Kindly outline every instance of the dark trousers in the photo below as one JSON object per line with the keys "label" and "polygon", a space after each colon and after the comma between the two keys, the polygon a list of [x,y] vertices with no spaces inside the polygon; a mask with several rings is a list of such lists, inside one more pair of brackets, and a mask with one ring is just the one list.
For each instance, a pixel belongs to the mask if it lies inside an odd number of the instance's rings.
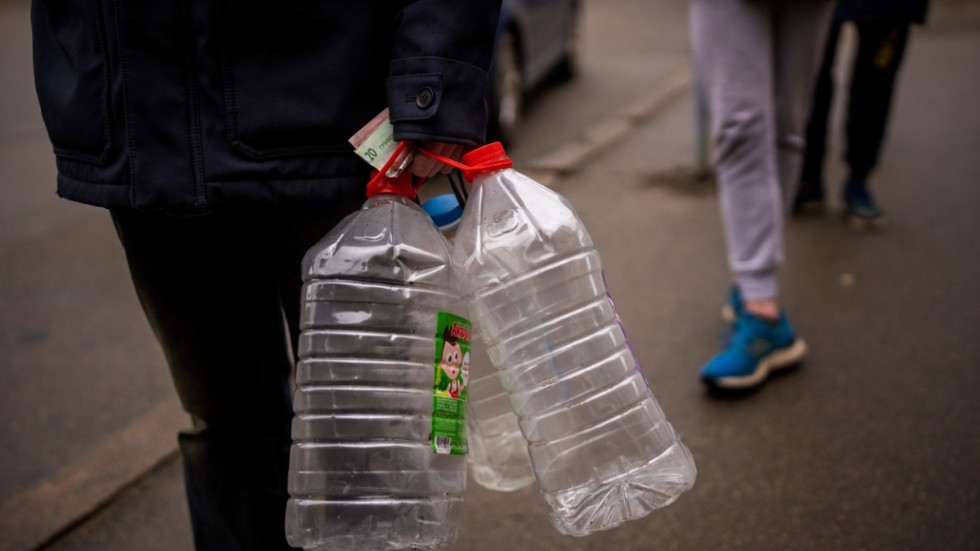
{"label": "dark trousers", "polygon": [[[859,43],[853,66],[847,108],[845,160],[849,167],[851,179],[865,181],[877,163],[887,124],[897,75],[905,51],[910,24],[886,22],[855,22]],[[823,184],[823,162],[825,157],[829,114],[833,102],[834,86],[833,72],[839,36],[844,21],[835,20],[830,31],[815,88],[814,99],[806,133],[806,149],[801,179],[804,186],[818,186]]]}
{"label": "dark trousers", "polygon": [[333,203],[329,206],[237,206],[218,209],[207,215],[189,217],[114,209],[111,216],[126,253],[131,275],[142,307],[164,351],[182,406],[191,416],[192,428],[179,434],[186,490],[196,548],[200,551],[266,551],[290,548],[285,541],[284,522],[291,416],[290,378],[298,335],[302,258],[305,252],[345,215],[360,206],[360,200],[354,197],[348,205]]}

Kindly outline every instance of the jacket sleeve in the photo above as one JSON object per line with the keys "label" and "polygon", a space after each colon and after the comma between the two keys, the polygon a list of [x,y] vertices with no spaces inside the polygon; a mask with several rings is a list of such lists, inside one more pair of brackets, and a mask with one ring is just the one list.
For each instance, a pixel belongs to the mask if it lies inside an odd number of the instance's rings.
{"label": "jacket sleeve", "polygon": [[386,86],[388,105],[396,139],[437,141],[473,145],[483,145],[488,112],[486,101],[487,83],[500,7],[500,0],[419,0],[410,3],[403,9],[397,22],[391,62]]}

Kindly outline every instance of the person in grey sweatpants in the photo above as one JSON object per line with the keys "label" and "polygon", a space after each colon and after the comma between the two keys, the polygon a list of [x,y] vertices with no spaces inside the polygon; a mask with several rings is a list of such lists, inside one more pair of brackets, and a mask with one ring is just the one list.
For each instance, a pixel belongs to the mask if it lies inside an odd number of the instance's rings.
{"label": "person in grey sweatpants", "polygon": [[783,260],[784,217],[795,195],[802,159],[806,121],[816,72],[833,5],[827,0],[691,0],[690,9],[694,61],[703,85],[709,109],[722,214],[729,254],[729,266],[736,280],[729,297],[735,317],[734,330],[725,349],[705,365],[700,374],[709,385],[728,388],[749,388],[763,382],[771,370],[799,362],[806,353],[806,345],[796,335],[778,301],[778,272]]}

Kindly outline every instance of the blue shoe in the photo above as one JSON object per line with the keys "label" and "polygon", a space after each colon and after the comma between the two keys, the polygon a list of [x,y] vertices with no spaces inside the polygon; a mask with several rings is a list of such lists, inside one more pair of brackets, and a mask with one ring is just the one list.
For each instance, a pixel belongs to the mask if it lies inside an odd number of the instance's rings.
{"label": "blue shoe", "polygon": [[782,312],[778,321],[773,323],[757,317],[744,310],[736,320],[726,347],[701,369],[701,379],[711,386],[729,389],[743,389],[761,384],[772,371],[793,365],[801,361],[807,352],[806,344],[795,333],[788,320],[786,314]]}
{"label": "blue shoe", "polygon": [[739,289],[737,285],[731,285],[727,303],[722,306],[721,315],[722,319],[727,323],[734,323],[737,318],[743,313],[743,300]]}
{"label": "blue shoe", "polygon": [[867,186],[862,182],[850,181],[845,188],[843,199],[845,207],[845,215],[849,223],[853,228],[861,230],[872,229],[877,229],[883,226],[885,221],[885,214],[876,204]]}

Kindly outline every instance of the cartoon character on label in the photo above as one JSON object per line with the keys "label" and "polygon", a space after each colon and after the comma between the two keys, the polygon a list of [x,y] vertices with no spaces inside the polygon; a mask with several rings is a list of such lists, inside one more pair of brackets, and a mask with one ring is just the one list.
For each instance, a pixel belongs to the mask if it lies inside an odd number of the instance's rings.
{"label": "cartoon character on label", "polygon": [[440,394],[447,395],[454,398],[458,398],[460,389],[460,384],[457,378],[459,374],[462,361],[462,348],[460,342],[451,332],[448,326],[443,333],[443,350],[439,362],[438,380],[436,382],[437,389]]}

